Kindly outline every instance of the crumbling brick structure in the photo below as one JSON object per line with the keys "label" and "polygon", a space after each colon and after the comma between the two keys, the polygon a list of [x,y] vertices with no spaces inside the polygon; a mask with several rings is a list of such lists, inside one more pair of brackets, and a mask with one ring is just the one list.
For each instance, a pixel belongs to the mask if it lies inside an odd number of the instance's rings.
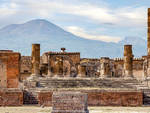
{"label": "crumbling brick structure", "polygon": [[54,92],[52,98],[52,112],[50,113],[74,113],[72,112],[79,113],[89,113],[87,106],[87,94],[78,92]]}
{"label": "crumbling brick structure", "polygon": [[39,68],[40,64],[40,44],[32,44],[32,75],[36,75],[36,76],[40,75],[40,66]]}
{"label": "crumbling brick structure", "polygon": [[43,54],[42,59],[44,60],[42,60],[45,65],[46,63],[48,67],[47,69],[49,70],[46,70],[48,74],[48,76],[55,77],[53,76],[58,77],[73,77],[77,76],[78,70],[78,66],[80,63],[80,53],[74,53],[62,51],[63,52],[48,52]]}
{"label": "crumbling brick structure", "polygon": [[101,77],[106,77],[110,75],[110,59],[107,57],[102,57],[100,60],[101,65],[100,74],[101,72]]}
{"label": "crumbling brick structure", "polygon": [[20,71],[20,53],[15,52],[8,50],[1,50],[0,53],[0,87],[3,88],[18,88],[19,81]]}
{"label": "crumbling brick structure", "polygon": [[132,49],[132,45],[125,45],[124,48],[124,77],[133,77],[133,58]]}

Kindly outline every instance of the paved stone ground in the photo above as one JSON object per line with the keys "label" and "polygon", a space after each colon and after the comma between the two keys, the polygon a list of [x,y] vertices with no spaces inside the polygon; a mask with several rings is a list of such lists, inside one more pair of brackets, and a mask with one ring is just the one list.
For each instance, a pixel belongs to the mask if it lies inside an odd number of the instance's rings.
{"label": "paved stone ground", "polygon": [[[89,107],[89,109],[90,113],[150,113],[150,107]],[[50,113],[51,111],[51,107],[47,107],[41,108],[43,107],[29,106],[25,106],[21,107],[0,107],[0,113]]]}

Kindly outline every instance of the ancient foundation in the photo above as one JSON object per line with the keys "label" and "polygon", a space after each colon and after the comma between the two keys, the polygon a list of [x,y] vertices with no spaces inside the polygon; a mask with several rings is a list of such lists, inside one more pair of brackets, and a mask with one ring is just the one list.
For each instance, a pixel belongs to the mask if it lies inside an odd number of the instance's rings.
{"label": "ancient foundation", "polygon": [[[142,106],[143,104],[143,92],[141,91],[135,91],[119,90],[121,91],[114,90],[110,91],[110,90],[79,90],[73,91],[72,89],[72,92],[79,92],[86,93],[88,96],[88,101],[87,99],[88,106]],[[59,105],[58,103],[60,103],[61,106],[56,106],[56,108],[64,107],[63,106],[63,101],[65,98],[65,97],[58,95],[54,94],[54,96],[52,96],[54,91],[42,91],[38,93],[39,105],[50,106],[58,104]],[[61,92],[68,92],[66,89],[66,91],[61,90]],[[69,96],[68,94],[68,99],[70,99],[71,93]],[[54,100],[56,101],[52,101],[52,98],[55,97]],[[56,110],[55,108],[54,110]],[[57,97],[59,98],[56,98]]]}
{"label": "ancient foundation", "polygon": [[52,112],[50,113],[89,113],[87,107],[87,94],[78,92],[54,92],[52,98]]}
{"label": "ancient foundation", "polygon": [[23,92],[21,90],[17,89],[1,89],[0,92],[0,106],[22,106],[23,104]]}
{"label": "ancient foundation", "polygon": [[36,76],[40,75],[40,67],[39,69],[40,61],[40,44],[32,44],[32,75],[38,75]]}
{"label": "ancient foundation", "polygon": [[130,77],[133,77],[133,58],[132,49],[132,45],[125,45],[124,48],[124,77],[126,78]]}

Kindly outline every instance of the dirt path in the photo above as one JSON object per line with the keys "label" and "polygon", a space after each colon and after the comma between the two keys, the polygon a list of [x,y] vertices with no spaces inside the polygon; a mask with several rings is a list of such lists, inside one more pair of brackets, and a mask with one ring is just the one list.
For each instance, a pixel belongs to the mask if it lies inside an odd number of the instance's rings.
{"label": "dirt path", "polygon": [[[89,107],[89,111],[91,111],[88,113],[150,113],[150,107]],[[51,113],[51,107],[44,107],[44,108],[32,106],[25,106],[21,107],[0,107],[0,113]]]}

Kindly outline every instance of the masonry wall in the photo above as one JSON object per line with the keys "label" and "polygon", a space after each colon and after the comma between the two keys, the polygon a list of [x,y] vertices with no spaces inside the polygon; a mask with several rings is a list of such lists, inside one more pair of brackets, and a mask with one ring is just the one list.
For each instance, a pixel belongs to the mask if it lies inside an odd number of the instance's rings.
{"label": "masonry wall", "polygon": [[0,77],[1,75],[0,82],[0,87],[3,88],[18,88],[19,79],[20,73],[20,53],[12,52],[0,52],[0,72],[1,70]]}
{"label": "masonry wall", "polygon": [[31,75],[31,66],[32,68],[31,60],[31,56],[21,56],[21,60],[20,71],[20,79],[21,81],[24,80]]}
{"label": "masonry wall", "polygon": [[[88,106],[142,106],[143,104],[143,93],[140,91],[98,91],[90,90],[88,91],[82,91],[80,92],[87,93],[88,95]],[[50,91],[46,91],[48,92],[39,92],[38,97],[39,101],[39,105],[50,106],[51,106],[52,102],[52,93],[54,92]]]}
{"label": "masonry wall", "polygon": [[14,89],[12,90],[13,89],[9,90],[11,89],[7,90],[9,89],[3,90],[1,88],[0,93],[0,106],[19,106],[23,105],[23,95],[22,91]]}

